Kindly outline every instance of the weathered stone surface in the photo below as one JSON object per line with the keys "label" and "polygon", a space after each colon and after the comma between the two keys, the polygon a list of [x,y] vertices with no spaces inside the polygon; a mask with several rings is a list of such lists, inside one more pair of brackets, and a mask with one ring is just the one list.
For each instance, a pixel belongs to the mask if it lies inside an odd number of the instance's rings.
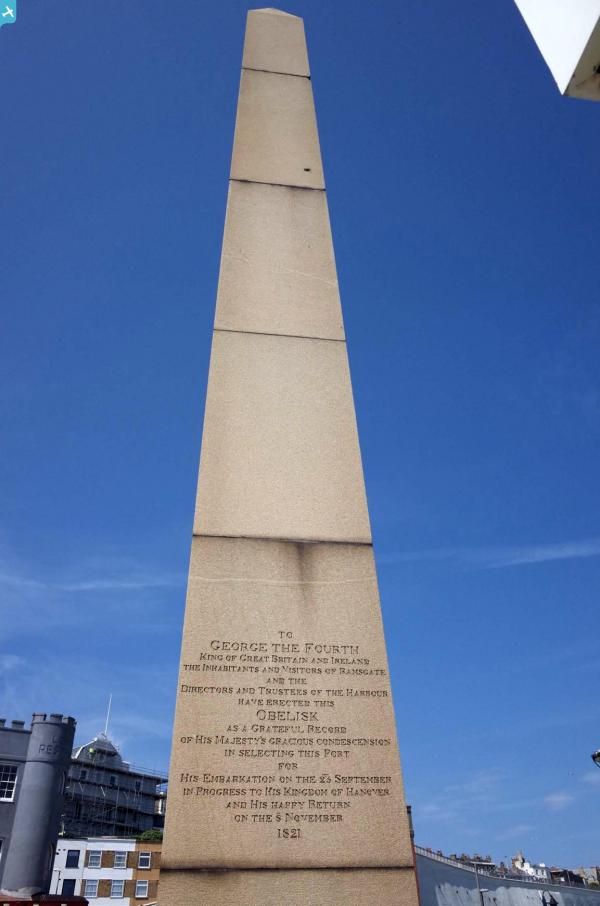
{"label": "weathered stone surface", "polygon": [[169,868],[219,868],[412,866],[412,857],[395,734],[394,716],[371,545],[317,544],[195,537],[191,557],[169,791],[169,821],[195,832],[165,838],[162,864]]}
{"label": "weathered stone surface", "polygon": [[232,179],[324,189],[324,181],[310,80],[293,76],[250,70],[242,70],[231,170]]}
{"label": "weathered stone surface", "polygon": [[273,9],[259,9],[248,12],[242,67],[308,77],[310,73],[304,31],[303,19]]}
{"label": "weathered stone surface", "polygon": [[345,344],[334,341],[215,331],[212,348],[194,529],[195,534],[296,539],[370,542],[370,531]]}
{"label": "weathered stone surface", "polygon": [[310,81],[305,75],[302,21],[271,10],[250,13],[242,74],[204,426],[175,722],[159,901],[162,906],[239,906],[340,906],[376,903],[416,906],[416,883],[395,733],[394,717],[360,455]]}
{"label": "weathered stone surface", "polygon": [[374,906],[417,906],[418,902],[415,874],[411,869],[372,870],[326,870],[199,872],[164,872],[161,876],[161,906],[165,903],[192,906],[282,906],[362,906],[370,903]]}
{"label": "weathered stone surface", "polygon": [[278,186],[232,181],[230,185],[224,236],[215,325],[219,329],[283,334],[344,340],[344,331],[325,192]]}

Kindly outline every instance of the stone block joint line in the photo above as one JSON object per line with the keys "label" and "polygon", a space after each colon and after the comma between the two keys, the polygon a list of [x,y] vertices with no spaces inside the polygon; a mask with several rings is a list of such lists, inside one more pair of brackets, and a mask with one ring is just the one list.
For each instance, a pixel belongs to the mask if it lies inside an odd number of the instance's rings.
{"label": "stone block joint line", "polygon": [[414,859],[403,788],[369,517],[304,31],[303,20],[273,9],[248,12],[211,352],[184,621],[159,898],[160,905],[263,906],[358,906],[368,902],[418,906]]}

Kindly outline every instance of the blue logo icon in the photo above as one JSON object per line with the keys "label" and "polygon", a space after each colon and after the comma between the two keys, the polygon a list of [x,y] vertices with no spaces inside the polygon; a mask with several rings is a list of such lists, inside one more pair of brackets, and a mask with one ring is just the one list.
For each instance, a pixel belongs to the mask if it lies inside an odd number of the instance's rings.
{"label": "blue logo icon", "polygon": [[0,29],[3,25],[12,24],[16,22],[17,10],[17,0],[9,0],[9,2],[0,2]]}

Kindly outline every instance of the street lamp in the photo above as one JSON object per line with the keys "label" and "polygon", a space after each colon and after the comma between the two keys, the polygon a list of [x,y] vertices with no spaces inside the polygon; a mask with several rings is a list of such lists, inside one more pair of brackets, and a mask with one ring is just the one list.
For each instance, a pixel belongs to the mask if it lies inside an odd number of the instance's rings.
{"label": "street lamp", "polygon": [[591,757],[594,763],[600,768],[600,749],[592,753]]}
{"label": "street lamp", "polygon": [[476,864],[474,864],[474,868],[476,879],[477,888],[480,904],[480,906],[485,906],[485,900],[483,894],[489,891],[487,888],[483,888],[480,886],[479,875],[478,869]]}

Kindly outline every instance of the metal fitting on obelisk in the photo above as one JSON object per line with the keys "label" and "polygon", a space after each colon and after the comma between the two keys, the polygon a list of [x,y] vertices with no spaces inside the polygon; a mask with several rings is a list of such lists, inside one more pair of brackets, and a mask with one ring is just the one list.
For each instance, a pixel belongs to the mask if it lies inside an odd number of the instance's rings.
{"label": "metal fitting on obelisk", "polygon": [[303,24],[301,19],[270,8],[248,14],[209,375],[183,637],[159,895],[160,906],[245,904],[249,906],[305,906],[309,904],[417,904],[417,892],[409,825],[405,805],[369,521]]}

